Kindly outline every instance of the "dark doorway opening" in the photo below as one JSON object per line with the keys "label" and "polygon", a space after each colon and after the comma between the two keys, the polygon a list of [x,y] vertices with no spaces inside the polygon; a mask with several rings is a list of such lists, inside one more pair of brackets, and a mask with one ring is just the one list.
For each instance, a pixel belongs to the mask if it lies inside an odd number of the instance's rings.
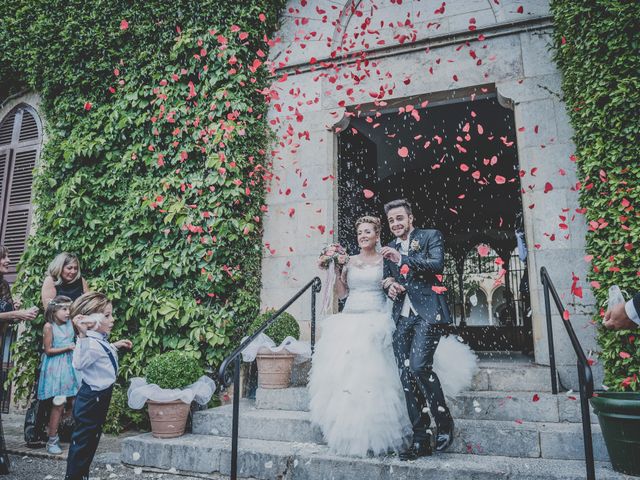
{"label": "dark doorway opening", "polygon": [[[446,248],[446,266],[443,279],[455,325],[452,329],[478,350],[505,350],[531,352],[533,345],[526,264],[526,245],[518,243],[516,231],[523,234],[521,190],[513,112],[499,104],[496,93],[489,86],[470,92],[446,92],[437,101],[414,98],[376,109],[361,108],[348,114],[348,124],[342,126],[339,135],[338,168],[338,217],[339,241],[352,252],[358,252],[353,224],[360,215],[383,215],[383,204],[395,198],[407,198],[414,206],[414,225],[418,228],[436,228],[444,232]],[[382,237],[383,244],[390,241],[392,237],[386,225]],[[486,291],[487,277],[495,279],[494,291]],[[487,303],[486,308],[477,305],[478,299]],[[367,199],[366,189],[375,194]],[[482,322],[483,311],[487,318]]]}

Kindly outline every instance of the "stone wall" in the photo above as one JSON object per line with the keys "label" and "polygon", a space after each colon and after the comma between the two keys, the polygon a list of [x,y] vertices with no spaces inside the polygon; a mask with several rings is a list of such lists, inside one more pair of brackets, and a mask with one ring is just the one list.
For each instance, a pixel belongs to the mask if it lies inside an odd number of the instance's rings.
{"label": "stone wall", "polygon": [[[287,4],[278,41],[270,56],[279,68],[273,87],[280,98],[271,102],[270,119],[279,139],[274,157],[274,178],[267,201],[269,210],[265,218],[262,301],[264,307],[279,307],[318,272],[314,264],[320,248],[337,237],[337,198],[335,178],[337,174],[337,136],[332,127],[342,120],[348,108],[373,102],[372,94],[385,86],[387,103],[397,99],[488,85],[494,85],[502,104],[514,109],[522,186],[526,236],[530,254],[529,265],[536,362],[549,363],[543,299],[538,270],[545,265],[572,315],[571,319],[586,352],[596,349],[595,328],[590,322],[595,303],[585,279],[589,265],[584,259],[585,223],[579,212],[575,165],[570,158],[573,152],[572,132],[562,99],[559,73],[552,60],[550,34],[552,27],[547,0],[523,2],[480,0],[445,2],[428,0],[419,2],[392,0],[339,2],[326,0],[307,0],[305,7],[295,0]],[[556,356],[563,383],[575,389],[575,357],[559,316],[554,316]],[[309,294],[290,310],[308,330]],[[574,299],[570,290],[572,271],[582,281],[584,299]],[[361,51],[359,66],[352,54]],[[544,193],[548,182],[554,188]]]}

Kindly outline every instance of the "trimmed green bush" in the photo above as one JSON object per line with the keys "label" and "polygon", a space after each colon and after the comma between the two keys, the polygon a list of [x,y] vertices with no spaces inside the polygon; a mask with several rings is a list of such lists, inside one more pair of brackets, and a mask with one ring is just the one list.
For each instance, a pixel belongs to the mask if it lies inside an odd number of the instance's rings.
{"label": "trimmed green bush", "polygon": [[[40,94],[47,137],[34,183],[36,233],[30,238],[15,287],[27,304],[40,304],[40,287],[47,265],[59,251],[74,252],[80,256],[83,273],[92,289],[103,292],[114,302],[115,336],[133,340],[133,351],[121,357],[121,382],[141,373],[149,357],[167,350],[181,349],[214,369],[245,334],[250,321],[259,313],[261,242],[261,221],[264,208],[265,183],[269,178],[267,154],[272,135],[265,119],[270,72],[264,65],[283,0],[194,1],[57,0],[17,0],[0,4],[0,95],[32,90]],[[43,318],[27,324],[14,350],[12,377],[19,399],[29,395],[39,357],[35,345],[40,344]]]}
{"label": "trimmed green bush", "polygon": [[[300,336],[300,328],[296,319],[290,314],[284,311],[273,324],[268,327],[264,333],[268,336],[279,346],[288,335],[298,340]],[[256,332],[262,324],[266,321],[274,314],[276,310],[268,310],[256,317],[249,329],[251,333]]]}
{"label": "trimmed green bush", "polygon": [[[600,323],[605,310],[609,287],[616,284],[630,293],[640,291],[640,261],[637,253],[640,246],[640,216],[636,213],[640,205],[640,64],[640,3],[608,0],[553,0],[551,4],[555,26],[555,57],[563,76],[563,93],[575,133],[576,159],[578,169],[580,200],[588,221],[587,252],[593,257],[590,279],[600,310],[595,322]],[[601,346],[600,359],[604,363],[606,385],[613,390],[640,391],[640,336],[637,331],[607,331],[600,328],[599,341]]]}
{"label": "trimmed green bush", "polygon": [[114,387],[109,408],[103,430],[107,434],[117,435],[133,427],[145,430],[150,430],[148,415],[146,413],[146,407],[139,410],[133,410],[128,407],[127,389],[117,384]]}
{"label": "trimmed green bush", "polygon": [[200,365],[198,361],[193,355],[186,352],[178,351],[172,351],[157,355],[150,360],[144,371],[146,380],[150,384],[157,384],[160,388],[171,389],[181,389],[197,381],[200,377],[204,375],[204,370]]}

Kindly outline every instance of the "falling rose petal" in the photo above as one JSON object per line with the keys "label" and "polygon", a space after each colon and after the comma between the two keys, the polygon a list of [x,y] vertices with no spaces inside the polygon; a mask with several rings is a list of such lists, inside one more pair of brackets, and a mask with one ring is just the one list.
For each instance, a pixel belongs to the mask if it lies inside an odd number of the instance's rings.
{"label": "falling rose petal", "polygon": [[410,270],[408,265],[407,264],[403,264],[400,269],[400,274],[403,275],[407,275],[409,271]]}
{"label": "falling rose petal", "polygon": [[570,319],[570,315],[569,311],[565,309],[562,316],[565,321],[568,321]]}
{"label": "falling rose petal", "polygon": [[90,111],[92,107],[92,103],[90,102],[85,102],[84,106],[84,110],[86,111]]}
{"label": "falling rose petal", "polygon": [[532,400],[533,402],[537,402],[541,399],[540,398],[538,394],[534,394]]}
{"label": "falling rose petal", "polygon": [[490,251],[490,247],[488,245],[482,244],[480,246],[479,244],[477,248],[478,254],[482,257],[487,257]]}
{"label": "falling rose petal", "polygon": [[520,425],[523,424],[523,420],[521,419],[515,419],[515,423]]}
{"label": "falling rose petal", "polygon": [[368,189],[364,189],[363,192],[365,198],[368,199],[372,198],[375,195],[374,192]]}
{"label": "falling rose petal", "polygon": [[126,19],[122,19],[120,23],[120,29],[123,30],[127,30],[129,26],[128,21]]}
{"label": "falling rose petal", "polygon": [[631,358],[631,355],[628,353],[624,351],[621,351],[619,354],[620,358],[625,359]]}
{"label": "falling rose petal", "polygon": [[431,289],[437,294],[442,294],[447,291],[447,288],[443,286],[432,286]]}
{"label": "falling rose petal", "polygon": [[516,11],[518,12],[516,13],[522,14],[524,11],[523,6],[519,6]]}
{"label": "falling rose petal", "polygon": [[500,175],[496,175],[495,180],[496,183],[499,184],[504,184],[506,182],[506,178]]}
{"label": "falling rose petal", "polygon": [[546,182],[544,188],[544,192],[545,194],[553,190],[553,186],[550,182]]}
{"label": "falling rose petal", "polygon": [[407,157],[409,153],[408,148],[403,146],[398,149],[398,154],[401,158],[405,158]]}

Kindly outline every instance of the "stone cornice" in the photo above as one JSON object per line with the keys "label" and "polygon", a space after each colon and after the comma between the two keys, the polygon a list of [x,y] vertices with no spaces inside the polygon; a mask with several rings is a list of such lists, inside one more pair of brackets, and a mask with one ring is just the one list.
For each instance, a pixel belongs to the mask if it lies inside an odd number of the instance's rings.
{"label": "stone cornice", "polygon": [[[361,54],[366,52],[366,59],[370,61],[398,55],[411,53],[429,48],[430,49],[441,48],[466,42],[477,41],[478,36],[482,35],[487,39],[533,31],[548,29],[553,26],[551,15],[547,15],[522,20],[502,22],[480,27],[473,31],[466,30],[453,32],[427,37],[408,44],[400,44],[365,50],[355,51],[337,58],[324,57],[320,59],[313,65],[306,63],[299,63],[276,69],[277,74],[286,73],[290,76],[315,71],[323,70],[337,66],[349,64],[361,59]],[[331,65],[323,67],[323,62]]]}

